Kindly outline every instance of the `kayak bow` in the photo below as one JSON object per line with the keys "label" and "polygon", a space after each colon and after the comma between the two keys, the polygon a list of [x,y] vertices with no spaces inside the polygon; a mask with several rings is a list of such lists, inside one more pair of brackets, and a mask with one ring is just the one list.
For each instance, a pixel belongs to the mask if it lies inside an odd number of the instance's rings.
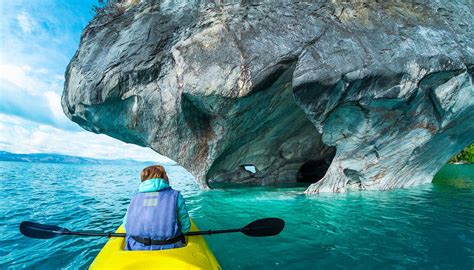
{"label": "kayak bow", "polygon": [[[119,270],[132,269],[204,269],[208,270],[221,269],[220,265],[212,252],[207,245],[206,241],[202,235],[197,235],[190,237],[186,236],[186,243],[185,247],[164,250],[144,251],[125,251],[125,238],[121,237],[116,237],[110,238],[94,260],[89,269],[92,270],[115,269]],[[191,220],[191,231],[199,231],[193,220]],[[115,233],[124,233],[125,231],[121,225]]]}

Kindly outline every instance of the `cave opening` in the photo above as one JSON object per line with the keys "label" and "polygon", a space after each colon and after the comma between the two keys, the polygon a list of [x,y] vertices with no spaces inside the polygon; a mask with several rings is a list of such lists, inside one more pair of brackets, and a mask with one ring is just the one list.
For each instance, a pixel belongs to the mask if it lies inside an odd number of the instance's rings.
{"label": "cave opening", "polygon": [[257,172],[257,169],[255,165],[251,164],[244,164],[246,165],[241,165],[242,168],[247,171],[253,175]]}
{"label": "cave opening", "polygon": [[297,182],[310,184],[315,183],[322,179],[326,173],[330,165],[330,162],[328,162],[324,159],[320,159],[322,160],[309,160],[302,164],[297,174]]}

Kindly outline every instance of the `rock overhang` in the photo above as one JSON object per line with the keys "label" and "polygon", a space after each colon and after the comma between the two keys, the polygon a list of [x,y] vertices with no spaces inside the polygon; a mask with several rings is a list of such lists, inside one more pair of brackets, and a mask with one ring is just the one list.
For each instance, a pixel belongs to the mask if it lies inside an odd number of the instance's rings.
{"label": "rock overhang", "polygon": [[[231,182],[265,184],[296,181],[299,168],[309,160],[324,160],[336,154],[323,180],[311,186],[307,193],[326,191],[342,192],[349,188],[364,189],[384,189],[427,182],[447,159],[473,140],[473,99],[472,74],[473,50],[468,41],[473,38],[463,25],[472,26],[463,16],[470,13],[464,2],[426,4],[422,10],[395,3],[389,5],[372,3],[362,6],[339,3],[276,3],[223,5],[215,4],[163,8],[160,1],[145,1],[118,14],[97,16],[84,31],[79,49],[68,67],[62,102],[66,115],[90,131],[107,134],[127,142],[148,146],[180,163],[194,175],[203,187]],[[438,19],[420,16],[437,12],[441,8],[457,8],[460,21],[454,26],[452,13]],[[248,163],[258,170],[253,174],[241,168]],[[451,147],[433,152],[440,142],[447,143]]]}

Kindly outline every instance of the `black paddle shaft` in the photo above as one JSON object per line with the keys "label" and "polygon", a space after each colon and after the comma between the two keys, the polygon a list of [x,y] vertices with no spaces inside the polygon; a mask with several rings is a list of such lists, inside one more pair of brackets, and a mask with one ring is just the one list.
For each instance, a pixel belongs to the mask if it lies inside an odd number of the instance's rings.
{"label": "black paddle shaft", "polygon": [[111,237],[126,237],[126,233],[108,233],[92,231],[78,231],[74,232],[70,231],[62,234],[69,235],[88,236],[106,236],[110,238]]}
{"label": "black paddle shaft", "polygon": [[215,230],[199,231],[189,232],[185,234],[186,236],[203,235],[208,235],[224,233],[241,232],[242,229],[227,229],[225,230]]}

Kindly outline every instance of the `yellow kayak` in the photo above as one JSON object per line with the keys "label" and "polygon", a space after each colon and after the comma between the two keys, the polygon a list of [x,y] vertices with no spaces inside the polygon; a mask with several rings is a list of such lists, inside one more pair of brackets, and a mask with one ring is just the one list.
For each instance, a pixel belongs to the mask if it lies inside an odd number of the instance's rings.
{"label": "yellow kayak", "polygon": [[[204,269],[209,270],[221,268],[214,255],[208,246],[203,236],[186,237],[186,243],[185,247],[164,250],[150,251],[124,251],[125,241],[125,237],[112,237],[102,249],[94,260],[89,269],[93,270],[112,269],[138,269]],[[198,231],[198,229],[191,219],[191,231]],[[123,226],[120,226],[116,232],[121,233],[125,232]]]}

